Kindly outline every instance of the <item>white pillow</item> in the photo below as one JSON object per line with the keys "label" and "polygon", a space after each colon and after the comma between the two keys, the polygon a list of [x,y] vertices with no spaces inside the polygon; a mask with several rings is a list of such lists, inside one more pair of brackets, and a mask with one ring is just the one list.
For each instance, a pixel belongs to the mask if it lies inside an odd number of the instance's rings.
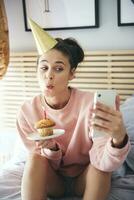
{"label": "white pillow", "polygon": [[124,122],[128,135],[130,139],[131,145],[131,149],[127,157],[126,161],[129,167],[134,171],[134,96],[131,97],[124,102],[121,107],[121,111],[123,115],[123,118]]}

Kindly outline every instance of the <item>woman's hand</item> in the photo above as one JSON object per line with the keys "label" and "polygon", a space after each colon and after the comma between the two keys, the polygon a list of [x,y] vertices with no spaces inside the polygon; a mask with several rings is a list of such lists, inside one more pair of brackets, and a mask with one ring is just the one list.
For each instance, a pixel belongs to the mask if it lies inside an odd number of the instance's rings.
{"label": "woman's hand", "polygon": [[46,148],[54,151],[58,150],[58,148],[56,142],[52,139],[47,139],[49,140],[45,140],[37,141],[36,143],[36,147],[40,149],[42,149]]}
{"label": "woman's hand", "polygon": [[99,102],[96,103],[95,109],[93,109],[93,112],[94,114],[92,119],[91,122],[92,127],[100,131],[105,132],[114,139],[112,141],[116,147],[117,144],[117,146],[120,145],[123,141],[126,135],[126,130],[123,123],[123,120],[121,112],[119,110],[119,106],[120,100],[119,102],[119,98],[117,95],[116,102],[116,111],[115,109],[103,104]]}

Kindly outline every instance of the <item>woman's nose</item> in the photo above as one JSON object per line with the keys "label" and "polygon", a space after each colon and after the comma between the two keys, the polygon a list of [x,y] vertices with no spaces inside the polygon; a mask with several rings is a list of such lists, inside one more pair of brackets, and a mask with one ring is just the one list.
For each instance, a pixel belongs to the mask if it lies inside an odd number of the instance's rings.
{"label": "woman's nose", "polygon": [[54,78],[51,76],[48,78],[51,80]]}
{"label": "woman's nose", "polygon": [[52,80],[53,79],[53,75],[52,71],[48,71],[47,76],[48,79]]}

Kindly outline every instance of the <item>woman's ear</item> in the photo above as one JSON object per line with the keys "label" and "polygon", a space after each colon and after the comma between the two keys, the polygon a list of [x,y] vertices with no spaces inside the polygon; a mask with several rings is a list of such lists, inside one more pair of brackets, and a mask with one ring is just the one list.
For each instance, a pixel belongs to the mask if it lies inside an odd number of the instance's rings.
{"label": "woman's ear", "polygon": [[73,68],[73,70],[72,68],[70,72],[70,76],[69,80],[71,80],[75,78],[75,71],[76,73],[75,68]]}

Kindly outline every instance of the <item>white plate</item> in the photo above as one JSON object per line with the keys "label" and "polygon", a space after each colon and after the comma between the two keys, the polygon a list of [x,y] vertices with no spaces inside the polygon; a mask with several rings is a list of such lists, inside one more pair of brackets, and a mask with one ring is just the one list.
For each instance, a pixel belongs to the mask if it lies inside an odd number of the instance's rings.
{"label": "white plate", "polygon": [[26,137],[30,140],[35,140],[33,141],[40,140],[44,140],[54,138],[59,136],[65,133],[65,130],[61,129],[54,129],[53,131],[53,135],[43,137],[38,134],[40,133],[34,132],[35,133],[31,133]]}

